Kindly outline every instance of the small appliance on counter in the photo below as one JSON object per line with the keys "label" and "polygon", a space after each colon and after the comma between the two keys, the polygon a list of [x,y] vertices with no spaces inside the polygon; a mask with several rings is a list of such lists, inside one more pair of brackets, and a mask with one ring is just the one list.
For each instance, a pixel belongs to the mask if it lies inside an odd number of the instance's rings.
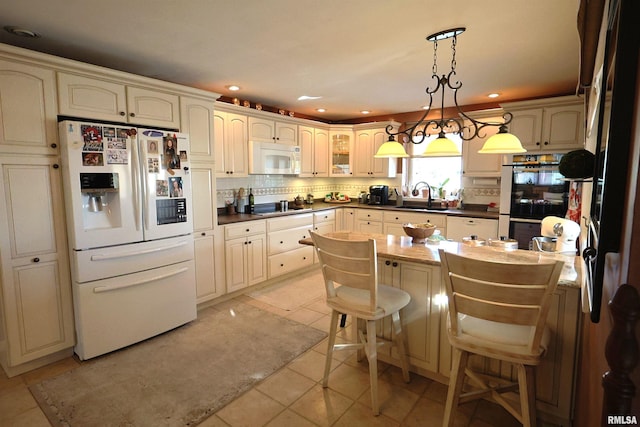
{"label": "small appliance on counter", "polygon": [[549,216],[542,219],[541,230],[542,237],[537,236],[532,238],[532,249],[537,251],[548,252],[553,252],[571,254],[575,254],[577,249],[576,240],[580,234],[580,226],[575,222],[564,218],[553,216]]}
{"label": "small appliance on counter", "polygon": [[369,187],[369,198],[368,205],[387,205],[389,198],[389,189],[387,185],[374,185]]}

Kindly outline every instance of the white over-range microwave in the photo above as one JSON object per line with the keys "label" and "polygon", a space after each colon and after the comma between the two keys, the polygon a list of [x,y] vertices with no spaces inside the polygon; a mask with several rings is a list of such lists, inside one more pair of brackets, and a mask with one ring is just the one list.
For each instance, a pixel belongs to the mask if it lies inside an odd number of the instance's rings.
{"label": "white over-range microwave", "polygon": [[249,174],[267,174],[296,175],[300,173],[301,162],[300,155],[300,147],[285,144],[266,142],[249,141]]}

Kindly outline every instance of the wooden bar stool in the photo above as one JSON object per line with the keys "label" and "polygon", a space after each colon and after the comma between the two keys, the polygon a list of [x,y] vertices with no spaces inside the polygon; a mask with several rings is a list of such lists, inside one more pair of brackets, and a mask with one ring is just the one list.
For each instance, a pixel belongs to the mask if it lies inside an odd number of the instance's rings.
{"label": "wooden bar stool", "polygon": [[[453,411],[459,404],[475,399],[488,397],[503,407],[525,426],[536,426],[535,387],[535,368],[544,354],[549,341],[549,329],[545,326],[553,292],[557,285],[564,262],[551,259],[546,264],[489,262],[453,254],[439,249],[441,265],[448,298],[449,312],[447,329],[449,341],[452,347],[453,360],[443,422],[443,426],[453,426]],[[468,357],[474,354],[511,363],[517,368],[518,382],[489,386],[481,374],[472,371],[467,365]],[[508,402],[501,393],[519,390],[520,398],[520,412]],[[465,390],[465,377],[470,379]]]}
{"label": "wooden bar stool", "polygon": [[[410,302],[410,295],[403,290],[378,283],[376,243],[374,239],[362,240],[347,240],[333,238],[311,232],[322,270],[327,294],[326,303],[332,310],[327,353],[322,387],[327,387],[333,351],[344,349],[364,349],[369,365],[371,397],[373,414],[379,416],[379,408],[377,388],[377,348],[380,344],[376,336],[376,321],[388,316],[392,318],[394,344],[397,348],[400,358],[404,381],[409,382],[408,362],[399,311]],[[354,323],[360,319],[366,322],[366,337],[362,331],[358,331],[358,343],[336,345],[335,342],[338,319],[341,314],[352,315]]]}

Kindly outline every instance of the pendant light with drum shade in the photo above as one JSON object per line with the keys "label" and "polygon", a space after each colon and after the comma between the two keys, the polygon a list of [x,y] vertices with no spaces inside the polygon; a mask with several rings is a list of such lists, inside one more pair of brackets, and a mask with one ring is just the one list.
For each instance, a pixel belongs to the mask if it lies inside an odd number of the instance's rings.
{"label": "pendant light with drum shade", "polygon": [[[429,143],[424,152],[418,157],[443,157],[460,156],[461,153],[455,143],[446,137],[445,130],[458,135],[462,141],[468,141],[478,137],[483,137],[482,130],[487,127],[499,127],[499,132],[488,138],[483,146],[478,152],[490,154],[505,154],[526,152],[518,138],[512,134],[508,133],[507,125],[511,123],[513,115],[507,112],[503,115],[504,123],[485,122],[471,118],[462,111],[457,102],[457,91],[462,87],[462,83],[455,79],[456,73],[456,52],[457,36],[464,32],[466,28],[461,27],[442,31],[428,36],[427,40],[434,44],[434,58],[431,77],[437,81],[436,87],[432,89],[428,87],[425,91],[429,97],[429,103],[425,108],[425,112],[418,122],[406,129],[394,133],[392,126],[387,126],[386,132],[389,136],[388,141],[381,145],[374,157],[379,158],[386,158],[409,157],[402,143],[395,140],[396,136],[402,135],[403,142],[410,142],[414,144],[421,144],[434,131],[438,131],[438,138]],[[437,72],[437,55],[438,41],[451,39],[452,52],[451,69],[448,74],[439,76]],[[444,101],[446,88],[453,90],[453,100],[460,117],[444,119]],[[441,90],[440,119],[426,119],[432,108],[433,96]]]}

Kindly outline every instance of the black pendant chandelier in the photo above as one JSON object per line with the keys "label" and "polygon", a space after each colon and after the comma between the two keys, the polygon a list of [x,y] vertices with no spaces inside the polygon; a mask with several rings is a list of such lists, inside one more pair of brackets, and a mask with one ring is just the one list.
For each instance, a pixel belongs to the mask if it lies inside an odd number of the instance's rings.
{"label": "black pendant chandelier", "polygon": [[[401,142],[410,142],[414,144],[422,144],[429,135],[437,133],[438,138],[430,142],[422,156],[440,157],[445,156],[460,156],[461,154],[455,143],[445,136],[446,132],[457,134],[465,142],[477,137],[483,137],[483,129],[487,127],[499,127],[498,133],[488,138],[479,153],[495,154],[518,153],[526,152],[516,136],[508,133],[507,125],[512,121],[513,115],[507,112],[503,115],[504,123],[486,122],[474,119],[465,114],[459,106],[457,99],[457,91],[462,87],[462,83],[456,79],[456,52],[457,36],[466,30],[462,27],[443,31],[430,35],[426,39],[433,43],[434,49],[432,73],[432,77],[438,84],[432,89],[427,87],[426,92],[429,97],[429,102],[423,115],[417,123],[407,129],[393,133],[393,126],[386,127],[386,132],[389,136],[389,140],[382,145],[374,157],[385,158],[409,157]],[[438,42],[446,39],[451,39],[452,56],[451,69],[448,74],[437,75],[437,56]],[[452,90],[455,107],[460,117],[450,118],[444,118],[444,102],[446,89]],[[432,107],[434,95],[441,91],[440,119],[427,119]],[[403,141],[396,141],[394,137],[402,135]]]}

